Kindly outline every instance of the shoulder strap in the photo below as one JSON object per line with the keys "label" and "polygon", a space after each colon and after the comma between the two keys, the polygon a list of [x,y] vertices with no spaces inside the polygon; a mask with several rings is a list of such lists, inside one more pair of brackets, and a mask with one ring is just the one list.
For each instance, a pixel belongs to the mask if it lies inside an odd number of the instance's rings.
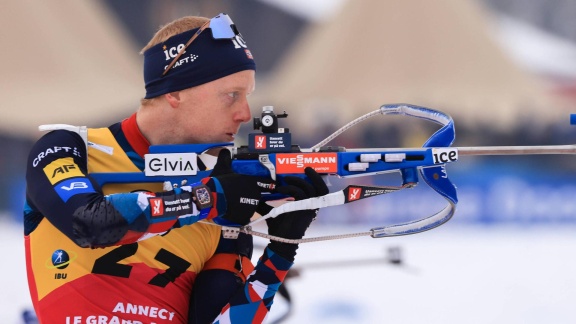
{"label": "shoulder strap", "polygon": [[88,144],[87,126],[76,126],[65,124],[47,124],[45,125],[41,125],[38,127],[39,131],[65,130],[75,132],[80,135],[84,142],[87,148]]}

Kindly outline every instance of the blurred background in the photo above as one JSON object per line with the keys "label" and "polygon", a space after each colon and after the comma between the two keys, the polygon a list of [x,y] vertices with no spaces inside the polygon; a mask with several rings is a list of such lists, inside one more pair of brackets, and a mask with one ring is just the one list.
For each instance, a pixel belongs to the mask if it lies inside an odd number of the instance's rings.
{"label": "blurred background", "polygon": [[[40,135],[37,125],[55,123],[105,127],[133,113],[144,94],[140,50],[160,26],[183,15],[213,16],[222,11],[230,14],[258,62],[257,90],[250,99],[255,117],[264,105],[273,105],[277,113],[285,111],[290,115],[281,125],[290,128],[294,142],[309,148],[351,120],[388,103],[411,103],[447,112],[455,119],[457,146],[496,145],[544,145],[576,143],[576,127],[569,124],[570,113],[576,113],[576,1],[570,0],[290,0],[198,0],[0,1],[0,40],[6,47],[0,55],[0,151],[0,213],[2,254],[12,261],[3,271],[0,317],[3,323],[21,323],[21,312],[31,309],[25,275],[21,217],[25,192],[24,177],[28,149]],[[517,157],[464,157],[447,169],[458,190],[460,202],[455,218],[438,229],[415,236],[376,240],[370,238],[307,244],[300,249],[297,265],[300,274],[287,282],[292,299],[279,298],[269,321],[288,315],[285,323],[321,322],[336,323],[546,323],[573,323],[571,304],[576,295],[574,250],[576,246],[576,164],[573,156],[525,156]],[[404,222],[428,216],[442,206],[442,200],[423,184],[413,190],[322,211],[312,230],[316,234],[342,232]],[[380,117],[355,127],[331,143],[349,148],[421,146],[436,126],[400,117]],[[397,174],[352,181],[379,184],[399,183]],[[245,125],[237,144],[241,145],[253,127]],[[350,182],[333,179],[334,191]]]}

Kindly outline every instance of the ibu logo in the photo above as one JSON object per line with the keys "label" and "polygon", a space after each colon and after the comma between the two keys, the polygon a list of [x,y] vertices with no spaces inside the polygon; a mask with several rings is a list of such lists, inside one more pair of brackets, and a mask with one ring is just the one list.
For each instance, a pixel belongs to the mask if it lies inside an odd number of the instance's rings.
{"label": "ibu logo", "polygon": [[[61,249],[59,249],[54,251],[49,259],[45,263],[46,268],[51,269],[55,269],[62,270],[66,268],[76,259],[77,255],[75,252],[71,251],[68,252]],[[55,279],[65,279],[65,274],[63,278],[61,273],[60,277]]]}
{"label": "ibu logo", "polygon": [[54,251],[51,258],[51,262],[53,267],[59,269],[63,269],[67,268],[70,263],[70,258],[69,254],[65,251],[60,249],[55,251]]}
{"label": "ibu logo", "polygon": [[[53,252],[49,260],[46,260],[46,264],[45,264],[48,269],[53,269],[62,270],[67,268],[74,260],[77,256],[77,254],[73,252],[69,253],[67,251],[60,249]],[[54,273],[54,279],[60,279],[64,280],[67,279],[67,273],[59,272]]]}

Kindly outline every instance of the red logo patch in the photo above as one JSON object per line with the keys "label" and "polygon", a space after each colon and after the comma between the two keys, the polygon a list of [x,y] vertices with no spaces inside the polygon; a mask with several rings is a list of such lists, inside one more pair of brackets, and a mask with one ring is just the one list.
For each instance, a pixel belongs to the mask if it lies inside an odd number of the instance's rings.
{"label": "red logo patch", "polygon": [[254,139],[255,143],[255,149],[266,149],[266,136],[262,135],[256,135]]}
{"label": "red logo patch", "polygon": [[348,201],[352,201],[360,199],[362,189],[358,187],[350,187],[348,193]]}
{"label": "red logo patch", "polygon": [[149,198],[149,202],[151,210],[151,216],[155,217],[164,215],[164,209],[163,202],[162,198]]}

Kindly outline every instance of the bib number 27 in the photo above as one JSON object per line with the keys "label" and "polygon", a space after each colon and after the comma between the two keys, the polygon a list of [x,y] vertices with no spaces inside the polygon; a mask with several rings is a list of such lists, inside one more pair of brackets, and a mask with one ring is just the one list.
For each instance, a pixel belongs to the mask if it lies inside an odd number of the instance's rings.
{"label": "bib number 27", "polygon": [[[124,245],[119,247],[102,256],[95,261],[92,271],[91,273],[108,275],[125,278],[129,278],[133,266],[118,263],[121,261],[135,254],[138,248],[138,243]],[[164,273],[160,273],[153,277],[148,283],[149,284],[161,287],[166,287],[169,283],[174,281],[189,268],[191,264],[187,261],[164,249],[160,249],[155,256],[156,260],[168,266]]]}

